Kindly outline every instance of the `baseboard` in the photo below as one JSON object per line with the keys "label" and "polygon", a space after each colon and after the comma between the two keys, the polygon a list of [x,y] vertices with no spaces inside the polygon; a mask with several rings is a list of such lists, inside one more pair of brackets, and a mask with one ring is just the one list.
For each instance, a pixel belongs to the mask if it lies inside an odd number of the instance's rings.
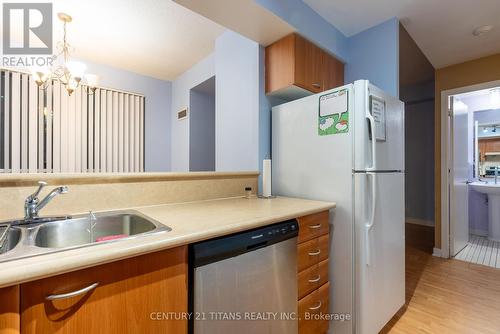
{"label": "baseboard", "polygon": [[433,221],[416,218],[410,218],[408,217],[404,220],[406,220],[406,223],[417,225],[432,227],[436,226],[435,225]]}
{"label": "baseboard", "polygon": [[488,231],[476,229],[471,229],[469,230],[470,234],[471,234],[479,236],[487,237],[488,235]]}
{"label": "baseboard", "polygon": [[433,253],[432,255],[436,257],[442,257],[442,250],[439,248],[433,248]]}

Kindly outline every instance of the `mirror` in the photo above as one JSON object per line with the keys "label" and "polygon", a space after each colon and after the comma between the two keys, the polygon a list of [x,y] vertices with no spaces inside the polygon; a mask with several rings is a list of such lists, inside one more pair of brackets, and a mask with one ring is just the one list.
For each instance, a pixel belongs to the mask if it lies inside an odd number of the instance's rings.
{"label": "mirror", "polygon": [[498,115],[496,115],[497,121],[498,123],[485,123],[477,125],[477,134],[479,158],[479,177],[491,177],[495,175],[495,169],[500,167],[500,111],[497,111]]}
{"label": "mirror", "polygon": [[[270,153],[269,139],[262,139],[260,127],[267,128],[270,121],[270,108],[264,94],[262,45],[256,41],[210,20],[174,1],[154,1],[128,2],[126,6],[113,2],[67,0],[55,1],[46,7],[32,4],[43,18],[52,17],[52,24],[43,26],[45,33],[39,35],[35,53],[32,45],[24,46],[24,53],[10,54],[0,73],[0,173],[104,173],[218,171],[241,171],[258,170],[262,158]],[[17,27],[11,33],[11,44],[23,45],[23,26]]]}

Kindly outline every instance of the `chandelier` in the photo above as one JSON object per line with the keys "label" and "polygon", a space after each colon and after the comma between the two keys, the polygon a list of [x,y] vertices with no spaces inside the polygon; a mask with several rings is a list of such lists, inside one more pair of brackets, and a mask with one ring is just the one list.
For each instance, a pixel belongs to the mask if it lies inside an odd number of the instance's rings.
{"label": "chandelier", "polygon": [[71,46],[67,41],[67,24],[71,22],[73,18],[69,15],[64,13],[58,13],[58,17],[63,23],[64,32],[63,37],[63,41],[58,43],[57,47],[58,51],[57,55],[54,56],[54,60],[61,59],[62,57],[62,64],[59,64],[48,70],[40,68],[36,68],[32,70],[32,76],[37,85],[41,88],[45,90],[53,79],[58,80],[63,84],[69,95],[70,95],[80,86],[82,86],[90,96],[94,93],[99,80],[98,76],[93,74],[84,74],[87,68],[85,64],[80,62],[70,60],[70,52]]}

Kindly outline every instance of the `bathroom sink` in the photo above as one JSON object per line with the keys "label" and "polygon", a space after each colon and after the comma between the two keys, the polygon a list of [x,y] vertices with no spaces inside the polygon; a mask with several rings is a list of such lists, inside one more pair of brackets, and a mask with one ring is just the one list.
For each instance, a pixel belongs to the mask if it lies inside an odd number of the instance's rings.
{"label": "bathroom sink", "polygon": [[0,251],[0,262],[29,257],[83,247],[91,247],[95,245],[142,237],[148,235],[171,231],[170,228],[134,210],[127,210],[74,216],[73,218],[62,218],[56,221],[43,219],[37,219],[35,223],[21,220],[16,221],[0,222],[0,226],[6,224],[17,225],[10,228],[8,237],[6,242]]}
{"label": "bathroom sink", "polygon": [[[0,254],[3,254],[8,252],[17,246],[21,238],[21,230],[20,230],[16,228],[10,228],[8,229],[5,241],[0,249]],[[1,234],[3,233],[3,229],[7,227],[2,227],[2,231],[0,233]]]}
{"label": "bathroom sink", "polygon": [[96,216],[93,220],[89,216],[61,221],[47,223],[39,227],[38,231],[35,238],[35,246],[46,248],[65,248],[100,242],[116,240],[151,232],[161,227],[143,216],[129,213],[121,213],[119,214],[104,216]]}
{"label": "bathroom sink", "polygon": [[496,184],[490,181],[491,182],[474,182],[469,185],[471,189],[481,193],[487,194],[488,198],[488,239],[495,241],[500,241],[500,184]]}
{"label": "bathroom sink", "polygon": [[480,182],[474,182],[470,184],[470,187],[474,190],[485,194],[500,195],[500,182],[499,184]]}

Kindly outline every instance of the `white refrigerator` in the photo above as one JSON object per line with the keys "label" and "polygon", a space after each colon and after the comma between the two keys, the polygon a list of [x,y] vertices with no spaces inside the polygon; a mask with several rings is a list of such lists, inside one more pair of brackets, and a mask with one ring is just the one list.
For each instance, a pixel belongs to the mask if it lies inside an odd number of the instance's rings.
{"label": "white refrigerator", "polygon": [[351,320],[331,320],[329,333],[338,334],[350,333],[363,334],[376,334],[405,303],[404,180],[404,103],[385,93],[365,80],[360,80],[350,84],[274,107],[272,111],[272,150],[273,168],[272,173],[273,193],[279,195],[336,202],[337,206],[331,213],[330,264],[330,312]]}

